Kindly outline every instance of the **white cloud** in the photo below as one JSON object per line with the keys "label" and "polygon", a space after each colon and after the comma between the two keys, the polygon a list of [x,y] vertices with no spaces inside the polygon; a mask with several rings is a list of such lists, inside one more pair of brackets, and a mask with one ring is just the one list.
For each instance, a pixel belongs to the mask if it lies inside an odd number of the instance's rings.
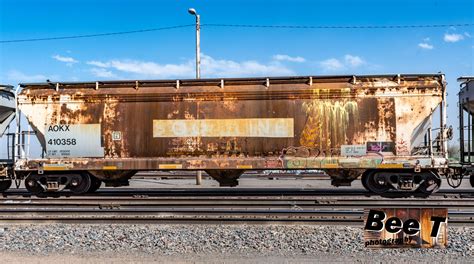
{"label": "white cloud", "polygon": [[427,37],[423,39],[424,42],[428,42],[431,40],[429,39],[431,38]]}
{"label": "white cloud", "polygon": [[305,58],[298,56],[294,57],[287,55],[282,54],[278,54],[273,56],[273,59],[278,61],[282,61],[297,62],[301,63],[306,61]]}
{"label": "white cloud", "polygon": [[117,70],[123,72],[127,73],[131,73],[144,76],[162,77],[174,77],[191,76],[194,71],[193,64],[188,62],[183,64],[159,64],[154,62],[133,60],[112,60],[107,62],[103,62],[95,65],[97,66],[102,64],[104,68],[109,68]]}
{"label": "white cloud", "polygon": [[450,42],[452,43],[457,42],[464,39],[464,36],[460,34],[452,33],[453,34],[445,33],[444,36],[444,41],[446,42]]}
{"label": "white cloud", "polygon": [[342,59],[332,58],[319,62],[320,67],[324,70],[322,71],[330,72],[339,71],[348,69],[352,68],[353,69],[361,66],[367,64],[365,60],[364,60],[359,56],[348,54],[346,54]]}
{"label": "white cloud", "polygon": [[360,56],[355,56],[348,54],[344,57],[346,64],[352,67],[357,67],[366,63],[365,62],[362,58],[358,57]]}
{"label": "white cloud", "polygon": [[334,58],[331,58],[320,62],[321,67],[326,71],[335,71],[340,70],[345,68],[345,67],[338,59]]}
{"label": "white cloud", "polygon": [[52,56],[52,58],[58,61],[67,63],[67,65],[71,66],[72,64],[77,63],[78,63],[78,61],[71,57],[68,57],[59,55],[56,55]]}
{"label": "white cloud", "polygon": [[99,67],[109,67],[107,63],[105,63],[98,61],[88,61],[87,64]]}
{"label": "white cloud", "polygon": [[268,76],[287,75],[291,75],[295,73],[280,63],[276,62],[271,62],[267,64],[263,64],[259,62],[251,60],[248,61],[238,62],[230,60],[218,60],[204,54],[201,61],[203,74],[207,76]]}
{"label": "white cloud", "polygon": [[470,33],[466,32],[464,32],[464,34],[466,37],[471,38],[472,37]]}
{"label": "white cloud", "polygon": [[89,70],[91,71],[91,72],[94,76],[102,78],[112,78],[117,77],[113,72],[103,68],[93,68]]}
{"label": "white cloud", "polygon": [[[203,77],[225,77],[248,76],[261,76],[290,75],[294,72],[280,63],[275,61],[265,64],[252,60],[240,62],[230,60],[216,59],[202,53],[201,58],[201,72]],[[193,77],[195,73],[195,68],[194,60],[189,60],[186,62],[178,64],[161,64],[149,61],[129,60],[111,60],[109,61],[89,61],[87,64],[106,69],[113,69],[121,72],[138,75],[143,77],[166,78],[175,77],[173,78]]]}
{"label": "white cloud", "polygon": [[57,78],[53,78],[51,77],[56,77],[54,76],[48,77],[48,76],[41,74],[37,74],[29,75],[22,72],[16,70],[12,70],[7,73],[7,79],[10,80],[18,82],[44,82],[48,79],[55,79]]}
{"label": "white cloud", "polygon": [[426,49],[431,50],[435,47],[434,46],[429,44],[430,43],[419,43],[418,46],[423,49]]}

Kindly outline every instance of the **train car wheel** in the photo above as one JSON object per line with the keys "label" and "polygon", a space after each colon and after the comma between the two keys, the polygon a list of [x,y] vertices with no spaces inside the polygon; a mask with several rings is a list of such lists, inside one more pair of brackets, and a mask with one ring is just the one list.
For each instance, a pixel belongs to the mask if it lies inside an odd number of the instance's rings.
{"label": "train car wheel", "polygon": [[473,188],[474,186],[474,174],[472,175],[470,175],[470,183]]}
{"label": "train car wheel", "polygon": [[37,174],[30,174],[25,180],[25,187],[29,193],[37,195],[42,193],[46,191],[45,190],[39,181],[40,180]]}
{"label": "train car wheel", "polygon": [[86,192],[91,193],[92,193],[98,190],[100,187],[102,183],[103,182],[99,179],[93,176],[90,176],[91,180],[91,185],[88,191]]}
{"label": "train car wheel", "polygon": [[88,192],[91,187],[92,182],[90,177],[88,173],[80,173],[82,174],[72,176],[70,181],[69,188],[73,193],[78,194],[82,194]]}
{"label": "train car wheel", "polygon": [[3,192],[10,188],[11,184],[12,184],[12,180],[8,178],[0,178],[0,192]]}
{"label": "train car wheel", "polygon": [[418,190],[423,193],[427,194],[431,194],[438,191],[441,185],[441,178],[437,175],[432,172],[427,172],[423,183],[422,182]]}
{"label": "train car wheel", "polygon": [[369,176],[368,175],[373,173],[373,171],[371,170],[366,170],[362,175],[361,179],[361,183],[366,190],[370,190],[369,189],[366,184],[367,179],[365,178]]}
{"label": "train car wheel", "polygon": [[368,171],[370,172],[364,174],[362,178],[362,183],[365,188],[370,191],[377,194],[382,194],[386,192],[390,189],[390,186],[389,186],[385,184],[380,184],[380,182],[377,177],[383,177],[381,176],[377,176],[377,175],[376,171]]}

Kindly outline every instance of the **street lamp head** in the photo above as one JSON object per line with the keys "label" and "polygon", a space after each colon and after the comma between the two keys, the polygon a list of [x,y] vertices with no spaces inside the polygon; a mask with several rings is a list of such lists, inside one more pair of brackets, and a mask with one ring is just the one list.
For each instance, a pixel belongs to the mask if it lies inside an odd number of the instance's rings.
{"label": "street lamp head", "polygon": [[197,13],[195,9],[193,8],[189,8],[188,11],[189,14],[193,15],[197,15]]}

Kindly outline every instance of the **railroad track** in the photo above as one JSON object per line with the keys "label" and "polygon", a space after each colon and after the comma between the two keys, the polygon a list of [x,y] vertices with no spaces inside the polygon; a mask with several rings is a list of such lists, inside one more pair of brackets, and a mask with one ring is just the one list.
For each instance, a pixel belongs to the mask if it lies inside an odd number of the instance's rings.
{"label": "railroad track", "polygon": [[95,195],[50,198],[30,197],[22,193],[7,193],[0,201],[0,222],[18,223],[43,222],[116,223],[147,223],[151,222],[170,223],[182,222],[215,223],[293,223],[316,224],[326,223],[335,224],[359,224],[363,222],[363,208],[399,207],[406,208],[449,208],[449,220],[450,224],[474,225],[474,197],[465,197],[459,195],[464,192],[452,192],[442,193],[426,199],[414,198],[405,198],[391,199],[374,196],[348,195],[332,196],[308,195],[304,192],[299,195],[286,194],[262,195],[247,195],[252,192],[229,193],[225,196],[215,192],[202,192],[197,196],[192,196],[182,191],[180,196],[173,192],[161,193],[155,195],[149,190],[126,195],[122,192],[104,190]]}
{"label": "railroad track", "polygon": [[[121,196],[125,197],[138,196],[190,196],[267,196],[352,196],[381,197],[362,189],[357,189],[353,188],[349,189],[321,188],[232,188],[221,187],[219,188],[130,188],[102,188],[92,194],[86,194],[78,197],[97,196]],[[431,197],[454,197],[465,198],[474,197],[474,189],[448,189],[437,192],[431,195]],[[3,194],[3,197],[20,196],[30,197],[32,195],[24,189],[11,189]],[[48,197],[71,197],[75,195],[65,190],[64,192],[48,194]]]}

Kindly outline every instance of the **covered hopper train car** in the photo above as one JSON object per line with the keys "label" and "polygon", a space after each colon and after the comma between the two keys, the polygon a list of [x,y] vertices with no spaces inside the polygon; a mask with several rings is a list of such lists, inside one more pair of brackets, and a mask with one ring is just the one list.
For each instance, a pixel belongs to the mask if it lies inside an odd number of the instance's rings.
{"label": "covered hopper train car", "polygon": [[158,170],[204,170],[222,186],[236,186],[240,175],[246,170],[322,169],[331,176],[334,186],[347,185],[361,175],[363,185],[370,191],[381,194],[388,192],[432,193],[439,188],[442,176],[448,173],[446,112],[445,107],[446,84],[443,74],[420,75],[332,76],[180,80],[104,81],[97,82],[20,84],[21,90],[17,96],[17,110],[26,117],[43,149],[43,158],[29,158],[21,154],[25,144],[20,143],[13,171],[15,179],[24,179],[26,188],[31,192],[38,193],[68,189],[77,193],[93,191],[103,182],[115,186],[125,185],[137,171]]}
{"label": "covered hopper train car", "polygon": [[474,76],[465,76],[457,79],[461,83],[461,89],[459,93],[459,101],[458,105],[459,109],[459,130],[460,152],[460,163],[463,169],[462,174],[470,176],[470,183],[474,188]]}

